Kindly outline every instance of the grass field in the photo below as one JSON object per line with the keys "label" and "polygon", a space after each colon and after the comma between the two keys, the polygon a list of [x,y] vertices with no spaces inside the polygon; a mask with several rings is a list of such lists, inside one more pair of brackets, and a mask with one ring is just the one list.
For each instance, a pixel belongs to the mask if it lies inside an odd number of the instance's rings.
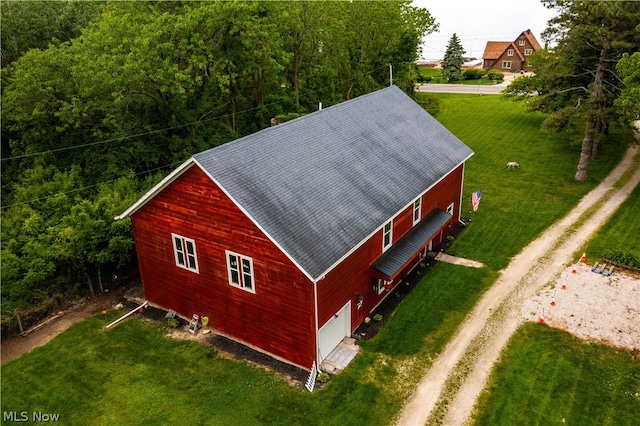
{"label": "grass field", "polygon": [[[624,146],[612,144],[602,152],[602,158],[591,165],[589,182],[578,184],[572,180],[580,149],[560,137],[542,136],[538,129],[543,116],[524,113],[523,106],[505,101],[498,96],[456,95],[431,95],[440,103],[438,119],[476,152],[466,167],[463,215],[471,217],[471,223],[449,251],[483,261],[487,266],[478,270],[443,264],[436,265],[403,302],[374,339],[362,343],[361,353],[344,372],[337,376],[323,389],[309,393],[291,388],[273,374],[258,368],[218,357],[214,351],[191,342],[174,341],[164,337],[164,328],[134,320],[127,320],[113,330],[103,331],[102,326],[122,312],[114,312],[92,318],[71,328],[48,344],[2,366],[2,411],[58,413],[66,424],[96,425],[129,422],[137,424],[276,424],[280,425],[389,424],[420,377],[486,288],[490,286],[509,259],[540,232],[568,211],[620,158]],[[469,194],[478,187],[484,190],[479,212],[469,213]],[[521,170],[505,170],[506,161],[519,161]],[[541,392],[536,398],[549,399],[554,394]]]}
{"label": "grass field", "polygon": [[614,215],[610,221],[602,227],[594,238],[589,242],[583,251],[587,253],[587,258],[598,260],[604,257],[610,256],[611,252],[621,252],[628,253],[640,262],[640,221],[638,217],[640,210],[640,186],[637,186],[631,195]]}
{"label": "grass field", "polygon": [[[494,270],[500,270],[508,264],[509,259],[537,235],[575,206],[581,197],[606,175],[620,159],[627,144],[621,142],[605,147],[599,159],[590,164],[588,182],[578,183],[573,180],[579,156],[579,146],[570,144],[564,135],[547,135],[538,131],[544,118],[543,114],[523,114],[521,104],[515,105],[496,96],[458,95],[438,95],[441,105],[437,118],[460,139],[470,145],[476,154],[466,163],[463,208],[462,215],[472,218],[472,224],[464,236],[452,246],[449,253],[481,261]],[[470,193],[482,188],[482,199],[478,212],[471,212]],[[520,169],[506,169],[505,164],[513,160],[520,164]]]}
{"label": "grass field", "polygon": [[640,418],[640,362],[632,359],[630,354],[604,345],[588,344],[562,331],[550,328],[544,324],[529,323],[519,329],[513,337],[493,373],[489,384],[480,397],[475,425],[543,425],[556,424],[579,425],[637,425]]}

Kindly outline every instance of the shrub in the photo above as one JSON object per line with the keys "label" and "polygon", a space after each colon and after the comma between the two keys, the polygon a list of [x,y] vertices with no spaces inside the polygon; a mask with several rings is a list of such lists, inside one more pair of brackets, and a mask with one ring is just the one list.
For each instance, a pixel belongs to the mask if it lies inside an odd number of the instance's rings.
{"label": "shrub", "polygon": [[431,81],[432,79],[432,77],[430,76],[418,75],[416,79],[417,82],[420,83],[427,83]]}
{"label": "shrub", "polygon": [[377,314],[373,315],[373,320],[376,321],[382,321],[383,317],[384,316],[380,314]]}
{"label": "shrub", "polygon": [[179,324],[179,322],[177,318],[173,317],[169,317],[168,319],[167,317],[167,325],[171,328],[177,328]]}
{"label": "shrub", "polygon": [[497,70],[493,69],[492,69],[487,72],[487,77],[491,80],[493,80],[499,83],[503,81],[504,81],[504,74]]}
{"label": "shrub", "polygon": [[330,375],[329,374],[325,372],[321,372],[317,377],[316,379],[318,382],[323,384],[329,381],[330,377]]}
{"label": "shrub", "polygon": [[465,80],[470,80],[481,79],[485,74],[486,73],[484,69],[478,68],[470,68],[463,71],[462,75]]}

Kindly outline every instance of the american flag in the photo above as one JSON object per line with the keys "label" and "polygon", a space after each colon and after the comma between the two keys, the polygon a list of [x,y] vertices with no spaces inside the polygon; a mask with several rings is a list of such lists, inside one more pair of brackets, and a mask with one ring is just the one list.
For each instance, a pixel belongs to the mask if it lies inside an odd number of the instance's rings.
{"label": "american flag", "polygon": [[472,193],[471,200],[472,205],[472,209],[473,211],[477,211],[481,198],[482,190],[477,190],[476,192]]}

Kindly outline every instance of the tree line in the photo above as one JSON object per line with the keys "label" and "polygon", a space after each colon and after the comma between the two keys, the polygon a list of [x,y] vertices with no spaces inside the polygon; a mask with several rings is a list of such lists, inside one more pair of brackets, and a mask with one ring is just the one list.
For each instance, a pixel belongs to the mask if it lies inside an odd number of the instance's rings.
{"label": "tree line", "polygon": [[368,2],[263,2],[259,1],[155,2],[21,2],[4,0],[2,11],[2,305],[3,317],[54,298],[91,294],[103,288],[103,276],[136,259],[128,221],[113,220],[153,184],[193,154],[269,126],[272,119],[285,120],[317,109],[319,101],[328,106],[389,85],[389,65],[393,65],[394,83],[411,94],[417,73],[415,64],[423,37],[438,28],[432,16],[424,9],[413,7],[410,1]]}

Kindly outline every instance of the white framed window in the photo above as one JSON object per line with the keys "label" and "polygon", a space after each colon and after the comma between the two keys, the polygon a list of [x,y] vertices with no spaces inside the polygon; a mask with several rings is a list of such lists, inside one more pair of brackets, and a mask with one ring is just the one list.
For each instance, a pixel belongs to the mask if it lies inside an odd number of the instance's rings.
{"label": "white framed window", "polygon": [[508,49],[507,52],[507,56],[513,56],[514,52],[514,50],[512,49]]}
{"label": "white framed window", "polygon": [[454,203],[452,203],[447,207],[446,211],[447,213],[453,216],[454,208]]}
{"label": "white framed window", "polygon": [[382,248],[383,252],[387,250],[392,244],[392,231],[393,227],[392,225],[393,221],[392,220],[388,222],[383,226],[383,235],[382,242],[383,246]]}
{"label": "white framed window", "polygon": [[378,279],[377,284],[376,290],[378,295],[382,294],[385,290],[385,284],[387,283],[386,281],[382,279]]}
{"label": "white framed window", "polygon": [[502,68],[505,69],[509,69],[511,68],[511,64],[513,64],[509,61],[503,61],[502,64]]}
{"label": "white framed window", "polygon": [[172,233],[172,240],[173,244],[175,261],[177,266],[194,272],[199,273],[195,241],[191,239]]}
{"label": "white framed window", "polygon": [[533,53],[533,49],[525,49],[524,51],[524,55],[527,56],[531,55]]}
{"label": "white framed window", "polygon": [[227,265],[229,284],[240,288],[255,294],[254,270],[252,259],[248,257],[228,251],[225,251]]}
{"label": "white framed window", "polygon": [[525,39],[520,39],[519,41],[519,45],[522,46],[524,46],[526,42],[525,43]]}
{"label": "white framed window", "polygon": [[414,201],[413,208],[413,224],[414,226],[420,221],[421,217],[421,199],[419,198]]}

